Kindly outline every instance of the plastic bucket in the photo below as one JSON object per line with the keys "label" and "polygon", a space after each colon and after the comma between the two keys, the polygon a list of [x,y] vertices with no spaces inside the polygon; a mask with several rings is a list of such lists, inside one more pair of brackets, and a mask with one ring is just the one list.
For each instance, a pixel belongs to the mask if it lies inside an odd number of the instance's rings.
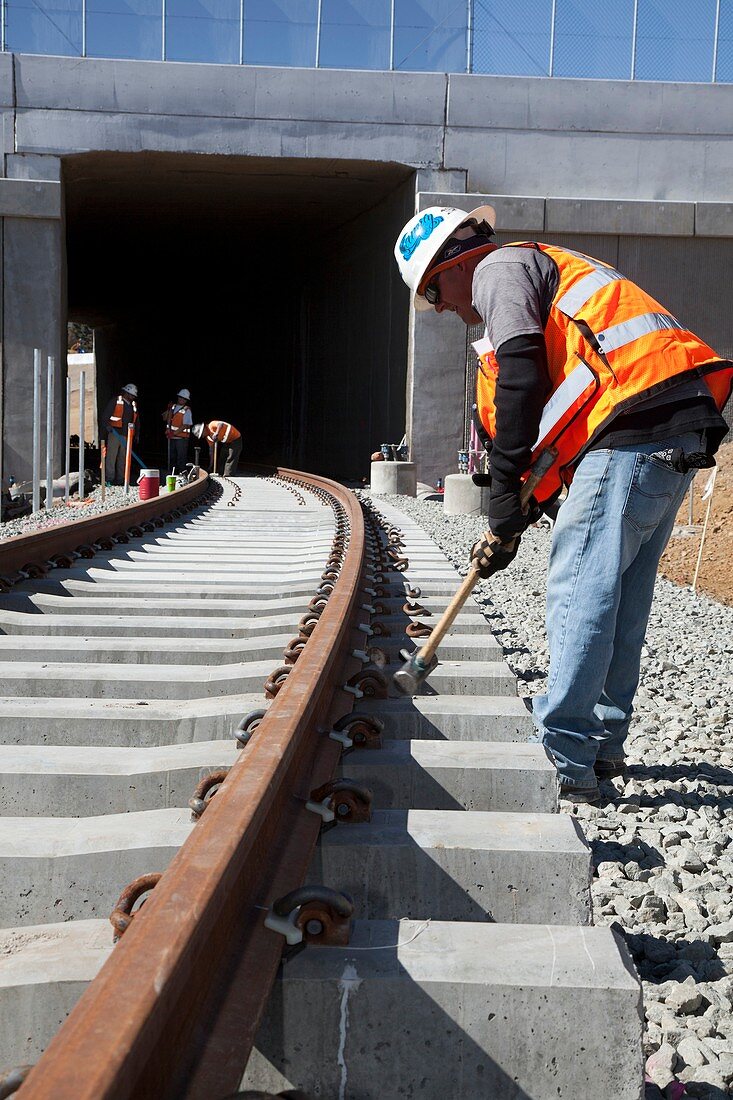
{"label": "plastic bucket", "polygon": [[139,494],[139,499],[144,500],[159,496],[159,469],[142,469],[138,478]]}

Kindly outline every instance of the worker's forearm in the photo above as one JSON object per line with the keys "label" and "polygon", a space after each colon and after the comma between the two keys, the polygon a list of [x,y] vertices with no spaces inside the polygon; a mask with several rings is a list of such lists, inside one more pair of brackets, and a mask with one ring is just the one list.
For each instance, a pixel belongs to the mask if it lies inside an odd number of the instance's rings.
{"label": "worker's forearm", "polygon": [[496,353],[499,367],[495,396],[496,416],[496,432],[491,451],[492,492],[518,490],[521,474],[529,467],[532,447],[537,437],[542,411],[549,385],[545,340],[539,333],[516,337],[504,343]]}

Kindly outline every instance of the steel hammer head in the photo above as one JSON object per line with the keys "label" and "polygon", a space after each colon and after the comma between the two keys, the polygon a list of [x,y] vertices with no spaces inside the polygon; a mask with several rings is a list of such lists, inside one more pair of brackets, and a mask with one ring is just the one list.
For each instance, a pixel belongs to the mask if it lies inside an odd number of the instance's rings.
{"label": "steel hammer head", "polygon": [[408,656],[403,666],[393,674],[393,681],[396,687],[403,695],[415,695],[426,678],[438,665],[438,659],[435,655],[426,663],[419,656],[420,651],[416,651]]}

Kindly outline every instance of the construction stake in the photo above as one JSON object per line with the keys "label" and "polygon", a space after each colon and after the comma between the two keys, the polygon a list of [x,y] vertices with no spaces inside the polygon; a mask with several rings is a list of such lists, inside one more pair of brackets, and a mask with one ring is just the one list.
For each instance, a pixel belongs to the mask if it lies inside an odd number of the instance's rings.
{"label": "construction stake", "polygon": [[703,526],[699,551],[692,586],[693,593],[696,593],[697,584],[702,558],[705,540],[710,516],[717,470],[717,465],[713,470],[709,478],[702,495],[703,500],[707,498],[708,502]]}
{"label": "construction stake", "polygon": [[104,502],[106,493],[106,458],[107,448],[106,441],[102,440],[100,447],[100,479],[101,501]]}
{"label": "construction stake", "polygon": [[131,422],[127,427],[127,436],[125,462],[124,485],[124,493],[126,496],[129,494],[132,453],[132,447],[134,430],[134,426]]}

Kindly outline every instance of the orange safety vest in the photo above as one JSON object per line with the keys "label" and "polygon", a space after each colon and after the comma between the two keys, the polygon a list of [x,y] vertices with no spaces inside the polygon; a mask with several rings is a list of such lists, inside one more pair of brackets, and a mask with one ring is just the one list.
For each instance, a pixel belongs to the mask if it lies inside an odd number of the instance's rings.
{"label": "orange safety vest", "polygon": [[[558,457],[534,493],[541,502],[572,481],[573,469],[592,442],[614,417],[687,378],[703,376],[720,411],[725,406],[733,387],[733,368],[642,289],[608,265],[577,252],[546,244],[520,241],[512,247],[536,248],[550,256],[558,266],[559,282],[544,331],[551,387],[532,452],[532,460],[549,445],[558,449]],[[480,362],[477,378],[477,410],[482,425],[492,439],[496,433],[495,391],[499,365],[488,335],[474,344]]]}
{"label": "orange safety vest", "polygon": [[217,421],[212,421],[207,426],[207,440],[211,445],[215,442],[223,443],[235,441],[241,437],[241,433],[232,425],[225,422]]}
{"label": "orange safety vest", "polygon": [[[107,426],[121,431],[123,426],[124,408],[125,402],[122,396],[118,395],[113,413],[110,417]],[[129,403],[131,405],[133,414],[131,423],[135,426],[138,418],[138,408],[135,400],[131,399]]]}
{"label": "orange safety vest", "polygon": [[171,402],[166,409],[166,419],[167,423],[166,434],[167,438],[171,438],[184,439],[189,438],[191,431],[191,425],[184,424],[185,406],[178,406]]}

